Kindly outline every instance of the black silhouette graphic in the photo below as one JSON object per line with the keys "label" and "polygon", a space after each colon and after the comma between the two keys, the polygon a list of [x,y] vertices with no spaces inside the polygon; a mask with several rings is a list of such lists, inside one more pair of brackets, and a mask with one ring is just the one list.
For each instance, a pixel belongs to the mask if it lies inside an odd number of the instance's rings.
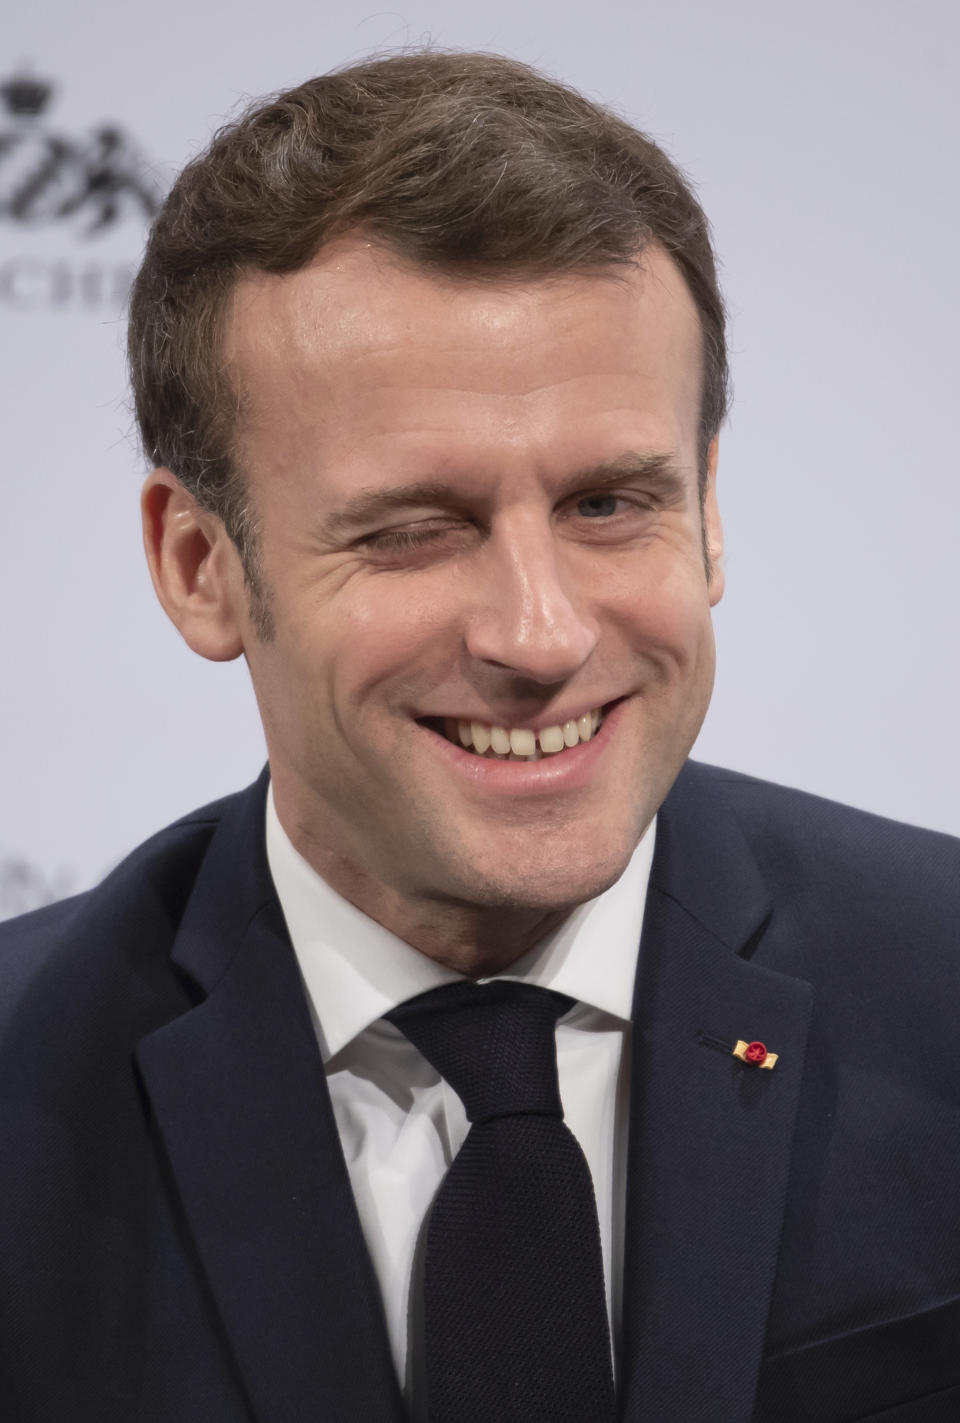
{"label": "black silhouette graphic", "polygon": [[13,121],[13,127],[0,131],[0,218],[29,226],[78,220],[80,233],[87,238],[101,232],[131,214],[146,220],[156,215],[163,191],[132,139],[118,126],[105,123],[78,141],[46,130],[39,122],[52,94],[52,86],[30,77],[17,76],[0,85],[0,98]]}
{"label": "black silhouette graphic", "polygon": [[21,857],[0,857],[0,920],[30,911],[61,899],[70,893],[73,887],[72,875],[62,870],[52,875]]}

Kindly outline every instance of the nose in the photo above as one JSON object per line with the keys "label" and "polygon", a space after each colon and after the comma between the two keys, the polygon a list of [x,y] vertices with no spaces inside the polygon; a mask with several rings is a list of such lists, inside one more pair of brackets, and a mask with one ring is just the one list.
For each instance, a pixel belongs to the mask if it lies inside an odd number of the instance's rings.
{"label": "nose", "polygon": [[559,683],[570,677],[585,664],[599,640],[599,625],[588,609],[588,590],[578,588],[573,570],[563,568],[553,534],[548,525],[541,528],[534,518],[521,522],[518,516],[511,528],[493,531],[486,547],[482,580],[474,591],[474,602],[467,618],[465,641],[470,656],[542,684]]}

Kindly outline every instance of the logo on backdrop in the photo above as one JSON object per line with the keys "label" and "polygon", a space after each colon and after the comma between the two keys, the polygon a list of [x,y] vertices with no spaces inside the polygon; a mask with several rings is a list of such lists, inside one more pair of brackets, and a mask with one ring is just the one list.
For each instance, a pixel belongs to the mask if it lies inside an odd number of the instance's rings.
{"label": "logo on backdrop", "polygon": [[6,857],[0,856],[0,920],[30,911],[62,898],[72,891],[72,876],[64,870],[51,873],[21,857],[13,856]]}
{"label": "logo on backdrop", "polygon": [[[96,243],[130,225],[139,246],[144,226],[158,212],[163,195],[162,187],[133,137],[117,123],[102,123],[79,135],[63,134],[45,121],[55,90],[51,83],[20,73],[0,83],[0,224],[24,238],[29,232],[33,250],[0,260],[0,304],[25,310],[60,308],[120,309],[125,301],[134,264],[96,256]],[[61,249],[53,254],[51,240]]]}

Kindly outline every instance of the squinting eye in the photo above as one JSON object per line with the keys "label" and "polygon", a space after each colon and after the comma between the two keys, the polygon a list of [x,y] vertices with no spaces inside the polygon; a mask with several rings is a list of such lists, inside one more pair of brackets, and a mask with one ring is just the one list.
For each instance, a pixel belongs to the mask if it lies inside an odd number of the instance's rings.
{"label": "squinting eye", "polygon": [[393,551],[415,548],[439,536],[447,530],[432,528],[418,529],[407,529],[399,528],[370,535],[363,541],[365,545],[376,550]]}
{"label": "squinting eye", "polygon": [[[365,536],[361,543],[374,552],[395,553],[414,550],[463,529],[462,525],[452,527],[448,525],[428,525],[389,529]],[[609,521],[618,513],[617,506],[622,504],[627,506],[627,514],[631,510],[638,512],[649,510],[649,506],[636,500],[617,493],[598,492],[594,494],[583,496],[576,500],[576,509],[581,510],[590,510],[580,515],[590,521]]]}

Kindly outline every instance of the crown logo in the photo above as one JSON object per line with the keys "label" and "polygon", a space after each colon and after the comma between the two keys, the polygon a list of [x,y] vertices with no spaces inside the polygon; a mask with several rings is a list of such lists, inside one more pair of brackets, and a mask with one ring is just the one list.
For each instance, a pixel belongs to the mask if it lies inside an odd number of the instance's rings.
{"label": "crown logo", "polygon": [[[28,73],[23,66],[0,83],[0,221],[36,225],[89,218],[80,235],[90,236],[120,221],[131,211],[149,219],[157,213],[161,198],[156,177],[142,159],[137,144],[117,124],[101,123],[85,133],[74,136],[48,132],[44,123],[35,121],[44,111],[57,86]],[[4,109],[16,119],[12,126],[3,120]]]}
{"label": "crown logo", "polygon": [[0,86],[0,94],[8,111],[19,116],[33,117],[41,113],[46,106],[52,93],[52,86],[42,81],[26,75],[15,75]]}

